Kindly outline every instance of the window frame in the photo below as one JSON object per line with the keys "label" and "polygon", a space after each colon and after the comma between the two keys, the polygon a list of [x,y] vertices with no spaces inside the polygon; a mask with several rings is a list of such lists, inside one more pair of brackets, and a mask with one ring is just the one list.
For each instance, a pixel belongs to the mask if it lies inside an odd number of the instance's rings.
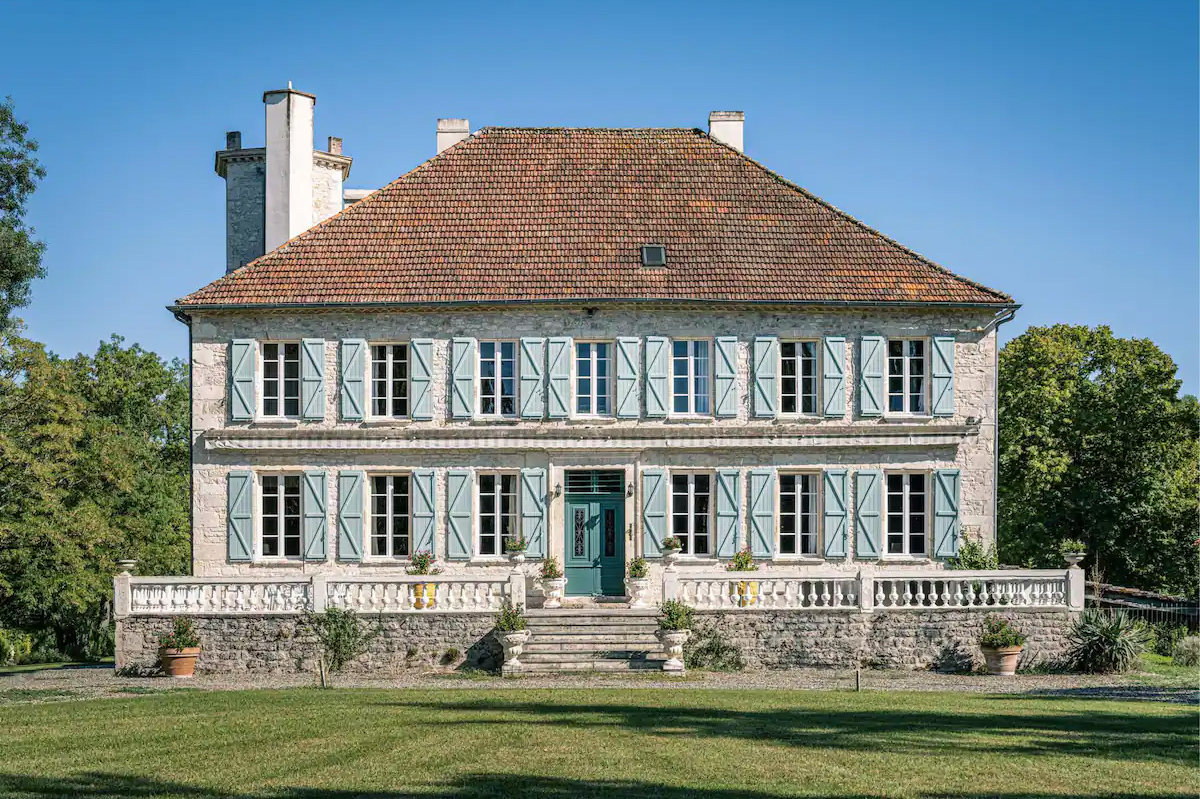
{"label": "window frame", "polygon": [[[777,368],[778,394],[778,415],[783,417],[814,418],[822,415],[821,395],[822,359],[821,338],[797,337],[795,338],[780,338],[778,342],[778,364]],[[803,394],[799,392],[802,377],[798,370],[796,377],[798,390],[796,395],[798,411],[784,411],[784,400],[784,346],[788,344],[800,345],[811,343],[814,349],[813,362],[813,410],[809,412],[802,411]],[[801,364],[801,359],[797,355],[797,366]]]}
{"label": "window frame", "polygon": [[[923,336],[890,336],[884,338],[884,381],[882,402],[884,416],[922,418],[931,416],[931,382],[930,369],[931,363],[930,352],[931,338]],[[902,342],[904,346],[911,342],[922,342],[922,390],[921,394],[923,409],[918,411],[910,410],[910,400],[913,395],[910,389],[911,370],[910,363],[915,359],[905,353],[902,357],[903,361],[902,382],[903,387],[904,409],[899,411],[891,410],[891,399],[893,395],[889,389],[892,376],[890,348],[891,342]]]}
{"label": "window frame", "polygon": [[[880,556],[881,560],[900,560],[927,561],[931,559],[932,473],[926,470],[899,469],[883,471],[882,487],[882,499]],[[889,520],[892,515],[888,507],[888,500],[890,493],[889,478],[893,476],[901,476],[905,479],[903,484],[902,537],[903,552],[898,553],[889,553]],[[922,511],[924,552],[915,554],[911,552],[911,535],[910,528],[912,513],[910,506],[911,489],[910,482],[912,476],[921,476],[924,481],[924,506]]]}
{"label": "window frame", "polygon": [[[574,339],[572,343],[571,368],[571,414],[572,418],[595,419],[608,419],[615,418],[615,382],[616,344],[615,340],[597,339]],[[589,412],[578,411],[579,391],[579,358],[577,349],[579,345],[588,345],[592,347],[590,361],[592,372],[589,378],[592,386],[590,397],[593,410]],[[608,404],[608,411],[604,413],[596,412],[597,399],[601,396],[596,389],[596,368],[597,360],[595,352],[595,345],[603,344],[608,348],[606,380],[608,389],[605,394]]]}
{"label": "window frame", "polygon": [[[514,420],[520,418],[520,339],[480,339],[476,341],[475,354],[475,417],[479,419],[498,420]],[[503,389],[503,344],[511,344],[513,349],[512,404],[513,411],[509,413],[502,412],[504,398]],[[494,359],[498,369],[495,377],[486,379],[483,375],[483,362],[482,349],[485,344],[495,345],[497,349]],[[483,412],[484,398],[482,389],[484,379],[496,380],[496,391],[494,395],[496,411],[490,413]]]}
{"label": "window frame", "polygon": [[[402,564],[411,562],[414,540],[413,507],[413,478],[411,470],[399,470],[378,469],[365,471],[362,488],[364,503],[364,535],[362,557],[364,562],[382,562]],[[372,555],[374,532],[374,523],[376,517],[374,483],[375,478],[386,478],[390,480],[396,477],[404,477],[408,479],[408,555],[398,555],[394,553],[385,555]],[[389,505],[387,538],[389,551],[394,549],[394,532],[392,526],[395,514],[391,511],[395,491],[389,486]]]}
{"label": "window frame", "polygon": [[[714,418],[715,385],[714,366],[715,339],[706,337],[674,337],[668,339],[670,350],[667,356],[669,360],[668,373],[668,416],[676,418]],[[678,343],[688,343],[688,372],[686,376],[688,381],[688,409],[684,411],[675,411],[676,392],[675,385],[677,377],[675,369],[676,356],[674,347]],[[696,358],[692,344],[703,343],[707,346],[707,390],[705,396],[708,407],[708,411],[696,411],[695,370],[694,366]]]}
{"label": "window frame", "polygon": [[[304,471],[300,469],[271,469],[253,473],[253,494],[254,498],[253,515],[254,540],[253,545],[252,562],[275,563],[304,562],[304,532],[303,528],[304,512]],[[280,488],[286,490],[282,481],[288,478],[296,478],[298,490],[297,494],[298,510],[296,515],[298,535],[298,554],[292,556],[286,555],[285,535],[282,531],[282,524],[286,516],[283,512],[283,501],[286,495],[282,490],[278,495],[280,511],[276,514],[280,520],[279,545],[280,555],[265,555],[264,539],[266,514],[264,504],[266,495],[264,489],[264,478],[277,478],[281,480]]]}
{"label": "window frame", "polygon": [[[668,471],[668,535],[678,537],[684,542],[684,548],[680,556],[686,559],[701,560],[716,559],[714,529],[716,518],[716,510],[717,474],[715,470],[697,469],[681,469]],[[695,505],[695,477],[703,475],[709,478],[708,494],[707,525],[707,552],[697,554],[693,545],[696,539],[695,526],[697,515]],[[688,476],[688,486],[687,531],[685,535],[679,535],[675,530],[675,519],[677,514],[675,510],[675,477]]]}
{"label": "window frame", "polygon": [[[482,479],[488,476],[498,478],[494,495],[499,501],[503,496],[503,478],[507,476],[513,478],[512,506],[509,515],[512,519],[512,528],[515,536],[520,538],[521,532],[520,528],[521,522],[520,504],[521,498],[520,471],[513,469],[482,469],[474,471],[474,487],[472,499],[474,503],[473,540],[472,559],[501,560],[505,559],[503,525],[499,525],[493,534],[496,538],[496,553],[483,553],[483,526],[484,516]],[[498,520],[504,515],[498,506],[496,510],[491,516]]]}
{"label": "window frame", "polygon": [[[776,479],[775,558],[781,560],[815,560],[823,558],[824,533],[823,524],[822,471],[799,468],[792,469],[777,469]],[[808,477],[812,482],[811,488],[812,498],[810,509],[813,526],[814,549],[812,553],[799,552],[784,553],[782,549],[783,533],[782,529],[783,511],[783,478],[792,477]],[[802,537],[799,521],[802,517],[799,511],[799,492],[797,492],[797,509],[794,515],[797,521],[795,534],[798,548]]]}
{"label": "window frame", "polygon": [[[299,339],[270,339],[257,342],[255,383],[257,396],[256,405],[256,418],[261,421],[300,421],[303,413],[303,381],[302,377],[303,359],[303,342]],[[268,362],[266,351],[268,346],[279,346],[279,357],[273,360],[279,367],[279,374],[274,380],[279,384],[279,392],[275,399],[278,403],[279,413],[269,414],[265,410],[267,399],[266,384],[268,379],[266,375],[266,366]],[[296,363],[296,414],[286,414],[287,397],[285,387],[288,380],[285,376],[286,358],[284,348],[288,345],[295,345],[297,354]]]}
{"label": "window frame", "polygon": [[[388,341],[368,341],[367,345],[365,378],[367,382],[366,397],[366,420],[408,420],[412,418],[412,398],[411,341],[401,340],[390,340]],[[386,380],[388,388],[387,405],[390,411],[396,399],[392,393],[395,381],[392,375],[394,361],[391,356],[392,347],[405,346],[405,373],[404,383],[406,396],[407,413],[402,415],[390,413],[383,415],[375,413],[375,384],[374,367],[376,362],[374,351],[375,347],[388,347],[388,376]]]}

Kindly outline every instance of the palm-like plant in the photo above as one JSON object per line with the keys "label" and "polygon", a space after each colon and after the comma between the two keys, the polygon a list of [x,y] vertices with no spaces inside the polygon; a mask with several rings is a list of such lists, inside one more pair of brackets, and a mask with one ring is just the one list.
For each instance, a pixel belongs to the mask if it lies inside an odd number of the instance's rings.
{"label": "palm-like plant", "polygon": [[1074,670],[1091,673],[1118,673],[1130,671],[1138,662],[1150,642],[1150,633],[1142,623],[1121,611],[1108,613],[1095,609],[1085,609],[1067,634],[1067,661]]}

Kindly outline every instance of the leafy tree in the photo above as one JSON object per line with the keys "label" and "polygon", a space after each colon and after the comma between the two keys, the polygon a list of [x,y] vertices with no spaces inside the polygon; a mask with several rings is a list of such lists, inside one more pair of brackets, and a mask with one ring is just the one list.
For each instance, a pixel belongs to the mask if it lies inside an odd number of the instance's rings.
{"label": "leafy tree", "polygon": [[998,525],[1001,558],[1004,562],[1061,567],[1059,543],[1066,539],[1079,539],[1088,545],[1087,566],[1099,568],[1109,582],[1138,588],[1194,594],[1199,586],[1196,540],[1200,413],[1195,396],[1181,396],[1174,361],[1147,339],[1117,339],[1108,327],[1058,326],[1031,329],[1005,346],[1000,354],[999,431],[1000,460]]}
{"label": "leafy tree", "polygon": [[34,155],[38,148],[37,142],[27,137],[28,126],[16,120],[13,102],[10,97],[0,104],[0,333],[12,329],[14,310],[28,304],[31,280],[44,276],[42,261],[44,243],[33,238],[34,230],[25,226],[24,219],[26,202],[46,173]]}

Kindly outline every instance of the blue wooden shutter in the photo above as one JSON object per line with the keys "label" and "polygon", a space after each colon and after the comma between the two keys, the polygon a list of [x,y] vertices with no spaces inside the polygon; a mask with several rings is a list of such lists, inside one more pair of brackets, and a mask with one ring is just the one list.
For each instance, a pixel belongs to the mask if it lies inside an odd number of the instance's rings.
{"label": "blue wooden shutter", "polygon": [[715,342],[714,386],[715,394],[715,415],[719,417],[737,416],[739,403],[737,380],[737,349],[738,339],[734,337],[716,337]]}
{"label": "blue wooden shutter", "polygon": [[631,337],[617,338],[616,347],[616,416],[620,418],[638,418],[640,414],[638,386],[640,359],[640,339]]}
{"label": "blue wooden shutter", "polygon": [[931,386],[932,390],[932,416],[951,416],[955,413],[954,387],[955,337],[933,337],[932,342]]}
{"label": "blue wooden shutter", "polygon": [[882,487],[882,473],[878,471],[857,471],[855,475],[855,488],[856,502],[855,506],[856,554],[858,558],[871,559],[880,557],[882,537],[881,497]]}
{"label": "blue wooden shutter", "polygon": [[740,540],[740,509],[741,505],[739,471],[735,470],[719,470],[717,474],[716,523],[717,544],[716,553],[719,558],[730,558],[738,551]]}
{"label": "blue wooden shutter", "polygon": [[767,559],[773,555],[775,543],[775,469],[756,469],[749,472],[750,533],[749,537],[752,556]]}
{"label": "blue wooden shutter", "polygon": [[755,417],[772,418],[777,415],[778,396],[777,379],[779,358],[778,351],[778,338],[770,336],[755,337],[753,358],[754,364],[753,412]]}
{"label": "blue wooden shutter", "polygon": [[545,384],[544,380],[545,338],[522,338],[520,342],[519,385],[519,402],[520,416],[524,418],[539,419],[543,418],[545,407]]}
{"label": "blue wooden shutter", "polygon": [[546,469],[539,468],[523,468],[520,473],[521,485],[520,511],[522,520],[521,533],[527,544],[527,556],[534,558],[544,558],[546,554]]}
{"label": "blue wooden shutter", "polygon": [[338,482],[338,513],[337,518],[338,534],[337,560],[352,562],[362,561],[364,548],[364,504],[365,476],[362,471],[344,470],[339,473]]}
{"label": "blue wooden shutter", "polygon": [[947,469],[934,471],[934,500],[933,504],[934,516],[933,532],[934,536],[934,557],[939,558],[949,558],[957,555],[960,535],[959,513],[960,499],[960,472],[956,469]]}
{"label": "blue wooden shutter", "polygon": [[468,560],[473,554],[473,519],[472,515],[473,485],[470,470],[450,470],[447,477],[447,508],[448,512],[447,533],[447,552],[446,556],[448,560]]}
{"label": "blue wooden shutter", "polygon": [[476,338],[463,337],[452,339],[452,365],[451,414],[454,419],[469,419],[474,416],[475,402],[474,396],[477,353]]}
{"label": "blue wooden shutter", "polygon": [[325,343],[323,339],[303,339],[301,347],[301,400],[302,418],[309,420],[319,420],[324,418],[325,412]]}
{"label": "blue wooden shutter", "polygon": [[302,478],[302,541],[304,560],[311,561],[325,561],[327,557],[327,479],[325,471],[305,471]]}
{"label": "blue wooden shutter", "polygon": [[666,416],[670,398],[668,370],[669,362],[669,339],[658,336],[648,336],[646,340],[646,370],[645,382],[646,416],[652,418],[661,418]]}
{"label": "blue wooden shutter", "polygon": [[859,414],[864,417],[881,416],[883,407],[885,382],[884,377],[885,347],[883,336],[863,336],[860,343],[859,372]]}
{"label": "blue wooden shutter", "polygon": [[571,393],[570,384],[572,339],[568,337],[553,337],[548,340],[547,352],[548,366],[547,370],[548,376],[547,409],[549,418],[565,418],[569,415]]}
{"label": "blue wooden shutter", "polygon": [[412,518],[413,524],[412,553],[424,551],[436,554],[435,532],[436,528],[436,492],[434,470],[422,469],[413,471],[411,479],[412,491]]}
{"label": "blue wooden shutter", "polygon": [[343,420],[352,421],[362,420],[366,412],[366,382],[365,378],[366,368],[367,342],[361,339],[346,339],[341,341],[340,352],[340,382],[339,399],[340,413]]}
{"label": "blue wooden shutter", "polygon": [[253,503],[251,476],[250,471],[230,471],[227,477],[227,528],[228,560],[232,562],[246,562],[252,560],[253,521],[252,514]]}
{"label": "blue wooden shutter", "polygon": [[432,412],[432,338],[412,339],[409,350],[410,400],[410,415],[413,420],[432,420]]}
{"label": "blue wooden shutter", "polygon": [[822,475],[823,489],[823,520],[824,554],[826,558],[844,558],[848,555],[847,502],[847,470],[825,470]]}
{"label": "blue wooden shutter", "polygon": [[642,476],[643,555],[648,558],[661,557],[661,542],[667,535],[667,484],[665,471],[661,469],[643,469]]}
{"label": "blue wooden shutter", "polygon": [[229,399],[230,419],[234,421],[249,421],[254,418],[256,411],[255,382],[255,370],[257,357],[255,340],[249,339],[236,339],[231,342],[229,353]]}
{"label": "blue wooden shutter", "polygon": [[822,343],[822,386],[823,412],[826,417],[844,417],[846,409],[845,386],[845,337],[825,337]]}

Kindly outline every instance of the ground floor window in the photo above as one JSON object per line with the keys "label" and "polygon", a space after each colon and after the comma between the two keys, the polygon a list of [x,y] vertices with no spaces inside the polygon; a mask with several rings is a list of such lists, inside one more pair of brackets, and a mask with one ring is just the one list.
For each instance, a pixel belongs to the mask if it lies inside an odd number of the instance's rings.
{"label": "ground floor window", "polygon": [[927,479],[924,473],[887,473],[886,478],[886,507],[887,555],[926,556],[927,526]]}
{"label": "ground floor window", "polygon": [[817,476],[812,474],[794,474],[780,473],[779,478],[780,493],[779,520],[779,553],[785,555],[818,555],[817,496]]}
{"label": "ground floor window", "polygon": [[260,496],[261,536],[261,552],[263,557],[299,558],[301,554],[301,475],[262,475]]}
{"label": "ground floor window", "polygon": [[408,475],[375,475],[370,478],[371,492],[371,543],[370,556],[405,558],[410,557],[410,479]]}
{"label": "ground floor window", "polygon": [[710,538],[712,501],[712,475],[707,473],[677,473],[672,475],[672,534],[681,540],[683,554],[706,555],[710,553]]}
{"label": "ground floor window", "polygon": [[517,475],[512,473],[482,473],[478,477],[479,510],[478,555],[498,555],[503,553],[504,538],[519,538],[517,500]]}

